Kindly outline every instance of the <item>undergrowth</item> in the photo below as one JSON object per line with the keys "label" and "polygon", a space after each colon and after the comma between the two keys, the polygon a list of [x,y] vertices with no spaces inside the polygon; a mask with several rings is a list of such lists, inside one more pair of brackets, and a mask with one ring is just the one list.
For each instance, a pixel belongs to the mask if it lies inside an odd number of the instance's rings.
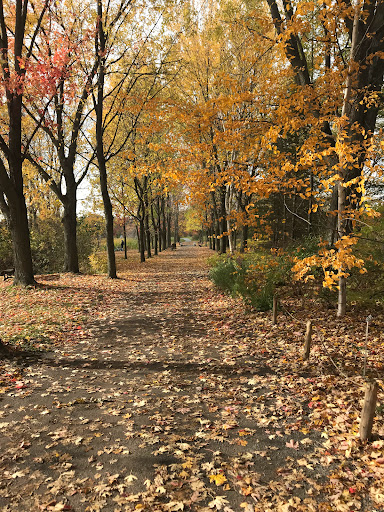
{"label": "undergrowth", "polygon": [[282,251],[275,251],[258,250],[242,254],[237,254],[233,256],[223,255],[216,255],[210,258],[209,262],[211,266],[209,275],[212,281],[221,289],[234,296],[241,296],[245,302],[259,311],[267,311],[272,308],[273,298],[277,288],[289,284],[292,278],[290,271],[292,264],[292,260],[290,256]]}
{"label": "undergrowth", "polygon": [[[290,295],[298,295],[316,297],[328,306],[333,308],[337,303],[337,288],[332,289],[323,286],[324,270],[321,266],[313,266],[310,272],[312,277],[308,282],[296,281],[292,268],[295,261],[307,258],[318,253],[321,242],[316,236],[303,239],[300,244],[288,246],[284,249],[275,249],[269,250],[256,243],[251,243],[248,251],[244,254],[236,253],[232,255],[225,254],[212,256],[209,260],[210,268],[209,276],[217,287],[234,296],[241,296],[245,302],[259,311],[267,311],[272,309],[273,297],[280,287],[285,287],[284,292]],[[362,272],[357,268],[350,269],[347,285],[348,305],[362,307],[367,309],[384,305],[384,222],[383,218],[377,218],[372,226],[365,227],[356,233],[357,242],[353,249],[353,254],[364,261],[366,272]]]}

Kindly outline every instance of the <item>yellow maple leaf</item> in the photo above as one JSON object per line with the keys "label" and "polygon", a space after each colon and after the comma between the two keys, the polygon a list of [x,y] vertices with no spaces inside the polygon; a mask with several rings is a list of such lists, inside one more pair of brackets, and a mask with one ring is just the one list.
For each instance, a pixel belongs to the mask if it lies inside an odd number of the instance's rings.
{"label": "yellow maple leaf", "polygon": [[227,479],[223,474],[219,474],[215,475],[213,474],[209,476],[211,482],[213,481],[215,482],[217,486],[223,485],[227,480]]}

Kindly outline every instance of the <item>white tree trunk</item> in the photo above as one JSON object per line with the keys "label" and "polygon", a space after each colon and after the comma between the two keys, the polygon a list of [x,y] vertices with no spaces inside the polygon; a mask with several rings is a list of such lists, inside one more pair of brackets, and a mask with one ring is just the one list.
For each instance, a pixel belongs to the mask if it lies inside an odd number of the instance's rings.
{"label": "white tree trunk", "polygon": [[[354,20],[353,24],[352,39],[348,74],[346,80],[342,112],[342,117],[345,118],[345,125],[348,125],[350,118],[352,96],[353,74],[353,66],[357,49],[358,33],[360,14],[360,7],[358,2],[355,6]],[[338,207],[337,234],[338,241],[347,234],[346,227],[347,223],[345,219],[346,199],[346,189],[344,185],[346,178],[346,171],[348,167],[348,163],[340,156],[339,161],[340,169],[339,171],[340,179],[338,183]],[[346,314],[347,292],[347,287],[346,278],[344,274],[344,269],[340,267],[338,282],[338,305],[337,316],[342,317]],[[339,142],[343,146],[347,142],[341,130],[341,137]]]}
{"label": "white tree trunk", "polygon": [[234,254],[233,232],[233,227],[232,222],[230,218],[232,208],[233,198],[233,186],[234,185],[230,184],[226,186],[226,197],[225,201],[226,211],[227,225],[228,239],[230,254]]}

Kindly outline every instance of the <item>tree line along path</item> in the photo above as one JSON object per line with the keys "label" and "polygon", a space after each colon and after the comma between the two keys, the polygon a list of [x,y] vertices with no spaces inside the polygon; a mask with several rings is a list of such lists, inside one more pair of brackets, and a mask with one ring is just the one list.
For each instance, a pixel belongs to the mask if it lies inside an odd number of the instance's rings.
{"label": "tree line along path", "polygon": [[122,273],[119,280],[107,280],[102,276],[73,276],[65,286],[60,281],[62,276],[41,276],[40,285],[49,289],[66,287],[72,295],[85,279],[87,293],[103,295],[103,302],[74,338],[65,339],[50,352],[28,352],[10,362],[20,368],[17,384],[4,389],[0,396],[0,510],[5,511],[192,511],[207,512],[212,510],[257,512],[272,511],[381,510],[383,474],[382,469],[383,421],[377,423],[378,436],[366,453],[359,445],[353,432],[357,412],[350,407],[356,403],[361,385],[356,379],[349,380],[315,360],[304,362],[298,354],[301,349],[300,320],[285,314],[277,326],[271,326],[271,314],[246,311],[243,304],[214,290],[208,278],[207,258],[211,251],[191,244],[162,254],[143,265]]}

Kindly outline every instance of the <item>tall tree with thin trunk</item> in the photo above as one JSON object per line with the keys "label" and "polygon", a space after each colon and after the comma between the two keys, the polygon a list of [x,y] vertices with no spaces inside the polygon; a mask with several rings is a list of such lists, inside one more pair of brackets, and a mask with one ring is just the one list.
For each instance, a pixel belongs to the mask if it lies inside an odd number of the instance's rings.
{"label": "tall tree with thin trunk", "polygon": [[[49,4],[49,0],[38,6],[34,5],[37,15],[32,15],[36,20],[34,25],[30,16],[28,0],[17,0],[13,2],[4,2],[0,0],[0,23],[1,93],[5,99],[7,112],[0,135],[0,207],[8,222],[12,237],[15,272],[15,283],[25,285],[34,284],[34,278],[26,206],[23,188],[23,164],[25,147],[22,142],[22,104],[28,65],[36,45],[36,41],[39,35],[43,19],[47,12]],[[26,40],[26,26],[30,31]]]}
{"label": "tall tree with thin trunk", "polygon": [[93,102],[95,103],[96,125],[96,152],[100,181],[100,186],[103,202],[106,225],[106,236],[108,260],[108,278],[117,278],[114,244],[113,217],[112,204],[109,194],[107,179],[107,168],[104,147],[103,132],[103,115],[104,95],[106,56],[106,35],[104,30],[103,7],[103,0],[97,0],[97,33],[95,50],[98,61],[97,94],[97,99]]}

